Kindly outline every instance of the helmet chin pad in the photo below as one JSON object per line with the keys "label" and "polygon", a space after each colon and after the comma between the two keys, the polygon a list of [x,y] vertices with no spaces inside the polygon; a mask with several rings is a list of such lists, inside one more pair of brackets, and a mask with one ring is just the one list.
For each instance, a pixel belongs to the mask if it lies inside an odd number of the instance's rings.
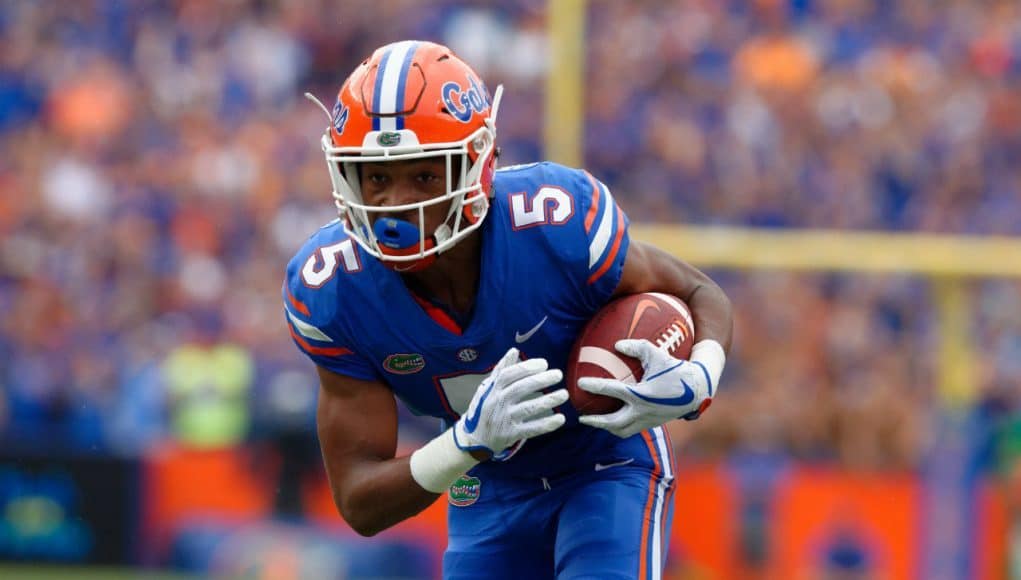
{"label": "helmet chin pad", "polygon": [[[417,226],[407,221],[388,217],[381,217],[374,222],[373,231],[377,239],[377,246],[383,255],[396,257],[409,256],[430,250],[436,246],[435,236],[425,237],[424,244],[420,244],[421,234]],[[416,272],[424,269],[431,265],[437,258],[437,254],[433,253],[418,260],[406,261],[382,260],[383,264],[399,273]]]}

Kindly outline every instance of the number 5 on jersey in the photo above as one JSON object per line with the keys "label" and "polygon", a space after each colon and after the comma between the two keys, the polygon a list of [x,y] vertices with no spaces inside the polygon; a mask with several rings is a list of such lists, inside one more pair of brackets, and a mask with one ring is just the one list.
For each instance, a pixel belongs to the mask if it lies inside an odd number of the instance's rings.
{"label": "number 5 on jersey", "polygon": [[339,264],[343,264],[344,271],[350,273],[359,271],[361,267],[353,241],[349,238],[337,243],[319,248],[309,256],[304,265],[301,272],[303,282],[309,287],[318,288],[322,286],[332,278],[336,273]]}
{"label": "number 5 on jersey", "polygon": [[512,226],[515,230],[546,224],[561,225],[567,222],[574,213],[574,201],[571,195],[563,189],[553,186],[542,186],[529,200],[524,192],[510,194]]}

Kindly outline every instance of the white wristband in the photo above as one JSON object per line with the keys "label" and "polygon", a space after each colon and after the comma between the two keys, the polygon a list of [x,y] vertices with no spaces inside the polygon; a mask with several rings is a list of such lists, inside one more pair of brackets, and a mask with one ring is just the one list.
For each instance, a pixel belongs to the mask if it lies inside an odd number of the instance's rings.
{"label": "white wristband", "polygon": [[710,380],[710,391],[709,396],[713,396],[717,387],[725,365],[726,359],[726,354],[720,343],[712,339],[705,339],[700,341],[693,346],[689,360],[695,362],[702,364],[709,376]]}
{"label": "white wristband", "polygon": [[457,447],[453,435],[453,428],[450,428],[414,452],[410,458],[411,476],[423,489],[435,493],[444,493],[456,480],[479,462],[468,453]]}

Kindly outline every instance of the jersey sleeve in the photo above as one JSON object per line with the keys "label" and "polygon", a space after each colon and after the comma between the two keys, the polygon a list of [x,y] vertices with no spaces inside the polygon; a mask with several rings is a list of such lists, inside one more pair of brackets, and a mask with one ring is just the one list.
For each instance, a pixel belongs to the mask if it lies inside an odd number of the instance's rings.
{"label": "jersey sleeve", "polygon": [[564,184],[571,193],[577,208],[563,228],[552,228],[550,232],[554,248],[560,255],[579,295],[588,309],[594,311],[606,303],[618,286],[623,273],[623,268],[630,242],[628,230],[629,220],[624,212],[617,204],[609,188],[586,171],[557,167],[563,176],[559,181]]}
{"label": "jersey sleeve", "polygon": [[284,314],[290,335],[297,347],[317,365],[339,374],[363,380],[378,379],[374,365],[357,353],[355,343],[345,334],[343,325],[336,318],[338,310],[337,287],[333,284],[319,288],[312,288],[302,281],[302,268],[307,257],[302,250],[288,265],[286,277],[282,290]]}

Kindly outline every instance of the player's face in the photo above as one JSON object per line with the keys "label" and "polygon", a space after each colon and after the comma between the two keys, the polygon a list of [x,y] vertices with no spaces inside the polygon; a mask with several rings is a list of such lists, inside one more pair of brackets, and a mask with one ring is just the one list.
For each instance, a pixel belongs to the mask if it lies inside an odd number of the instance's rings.
{"label": "player's face", "polygon": [[[360,180],[364,204],[382,207],[397,206],[424,201],[447,194],[446,161],[444,157],[374,163],[366,163],[360,167]],[[446,203],[438,203],[425,208],[425,226],[427,232],[432,232],[446,216],[450,206]],[[407,210],[390,214],[376,214],[375,219],[382,217],[393,217],[418,224],[417,210]],[[455,162],[453,169],[455,176],[457,170]]]}

